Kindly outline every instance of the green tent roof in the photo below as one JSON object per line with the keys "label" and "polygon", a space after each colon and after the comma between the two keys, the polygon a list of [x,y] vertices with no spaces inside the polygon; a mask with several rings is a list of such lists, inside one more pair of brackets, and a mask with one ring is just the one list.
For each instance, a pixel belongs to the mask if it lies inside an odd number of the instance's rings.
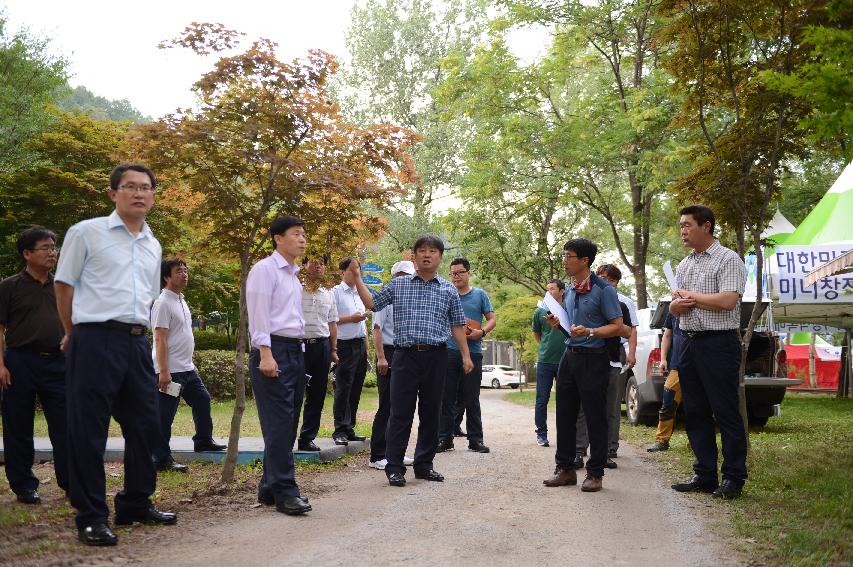
{"label": "green tent roof", "polygon": [[829,190],[792,234],[785,239],[784,245],[803,245],[848,242],[853,243],[853,161],[845,167],[845,169]]}

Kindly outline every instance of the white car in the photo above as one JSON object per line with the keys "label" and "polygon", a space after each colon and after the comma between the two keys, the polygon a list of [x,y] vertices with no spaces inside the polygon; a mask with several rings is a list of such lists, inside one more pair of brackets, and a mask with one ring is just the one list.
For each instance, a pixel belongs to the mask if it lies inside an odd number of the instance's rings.
{"label": "white car", "polygon": [[501,388],[503,386],[509,386],[514,389],[518,388],[520,383],[524,381],[524,377],[520,371],[516,370],[509,366],[497,365],[483,365],[482,374],[481,387]]}

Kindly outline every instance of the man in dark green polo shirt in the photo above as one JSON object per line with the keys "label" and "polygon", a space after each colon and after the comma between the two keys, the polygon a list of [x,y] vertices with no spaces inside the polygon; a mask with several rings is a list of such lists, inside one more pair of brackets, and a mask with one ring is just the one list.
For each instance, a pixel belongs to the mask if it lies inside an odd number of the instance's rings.
{"label": "man in dark green polo shirt", "polygon": [[[552,329],[545,320],[549,312],[543,307],[537,307],[533,314],[532,325],[532,330],[539,345],[536,368],[536,397],[534,418],[538,445],[545,447],[549,446],[547,423],[547,409],[554,380],[556,376],[560,360],[565,350],[565,336],[558,330]],[[549,281],[547,285],[547,291],[562,305],[565,283],[561,280],[556,278]]]}

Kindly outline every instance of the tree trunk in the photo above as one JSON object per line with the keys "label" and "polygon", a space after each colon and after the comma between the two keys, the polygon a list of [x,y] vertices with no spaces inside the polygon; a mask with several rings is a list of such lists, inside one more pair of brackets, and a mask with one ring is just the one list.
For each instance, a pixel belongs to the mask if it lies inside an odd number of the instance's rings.
{"label": "tree trunk", "polygon": [[223,483],[229,483],[233,481],[238,453],[238,448],[242,418],[246,403],[246,393],[244,372],[248,329],[248,319],[246,301],[246,281],[249,269],[249,255],[247,251],[241,260],[241,277],[239,299],[239,307],[240,313],[237,331],[237,338],[235,362],[235,404],[230,427],[228,448],[223,466],[221,479]]}
{"label": "tree trunk", "polygon": [[816,333],[810,333],[808,357],[809,386],[813,389],[817,387],[816,380],[816,366],[815,351]]}

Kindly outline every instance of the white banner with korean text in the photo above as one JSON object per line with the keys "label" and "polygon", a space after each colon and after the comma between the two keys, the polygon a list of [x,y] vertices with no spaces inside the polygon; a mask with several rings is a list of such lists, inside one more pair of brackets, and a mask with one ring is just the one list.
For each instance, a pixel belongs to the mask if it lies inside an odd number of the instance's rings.
{"label": "white banner with korean text", "polygon": [[809,272],[843,254],[850,248],[849,244],[832,245],[777,246],[775,252],[775,260],[778,267],[778,295],[780,304],[797,303],[853,303],[853,273],[823,278],[811,286],[805,286],[803,279]]}

